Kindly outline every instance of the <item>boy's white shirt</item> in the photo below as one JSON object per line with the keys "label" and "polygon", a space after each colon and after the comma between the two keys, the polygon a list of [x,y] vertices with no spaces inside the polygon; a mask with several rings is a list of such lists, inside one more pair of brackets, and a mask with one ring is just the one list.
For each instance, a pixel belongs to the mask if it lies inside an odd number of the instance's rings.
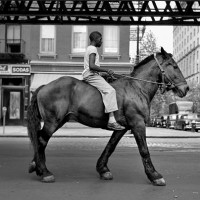
{"label": "boy's white shirt", "polygon": [[89,55],[93,53],[96,54],[95,61],[95,65],[99,67],[100,67],[99,56],[97,49],[95,46],[90,45],[90,46],[87,47],[84,57],[84,71],[82,72],[83,78],[84,78],[90,75],[97,74],[98,74],[98,72],[90,70],[89,65]]}

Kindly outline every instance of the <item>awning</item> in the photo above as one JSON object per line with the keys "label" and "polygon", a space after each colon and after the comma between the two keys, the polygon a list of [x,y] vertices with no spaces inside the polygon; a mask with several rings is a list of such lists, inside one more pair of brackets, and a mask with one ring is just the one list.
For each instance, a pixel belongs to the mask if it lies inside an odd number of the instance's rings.
{"label": "awning", "polygon": [[57,74],[47,74],[41,73],[39,74],[34,74],[31,84],[30,90],[33,91],[35,91],[39,86],[47,84],[52,81],[64,76],[70,76],[76,78],[80,80],[82,80],[82,75],[72,74],[73,75]]}

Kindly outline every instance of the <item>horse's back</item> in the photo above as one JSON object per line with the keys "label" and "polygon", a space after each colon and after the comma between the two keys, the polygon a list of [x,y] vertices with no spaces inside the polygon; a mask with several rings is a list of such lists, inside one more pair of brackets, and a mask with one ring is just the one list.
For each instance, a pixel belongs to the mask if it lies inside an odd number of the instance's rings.
{"label": "horse's back", "polygon": [[44,86],[38,93],[38,102],[41,114],[46,115],[46,111],[50,112],[53,115],[59,115],[58,118],[63,116],[70,112],[80,115],[89,115],[94,118],[100,118],[104,113],[104,106],[102,100],[101,94],[97,89],[90,85],[85,82],[69,76],[64,76]]}

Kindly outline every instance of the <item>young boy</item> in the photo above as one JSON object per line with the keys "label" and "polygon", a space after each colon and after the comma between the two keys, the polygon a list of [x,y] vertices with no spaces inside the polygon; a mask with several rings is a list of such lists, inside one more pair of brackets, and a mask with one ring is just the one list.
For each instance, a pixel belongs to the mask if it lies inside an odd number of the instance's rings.
{"label": "young boy", "polygon": [[100,47],[102,44],[102,38],[101,33],[100,33],[96,31],[91,33],[89,37],[90,41],[90,45],[87,47],[86,52],[84,58],[84,70],[82,74],[85,81],[97,88],[100,92],[102,96],[104,105],[105,107],[105,113],[109,113],[109,119],[107,127],[110,129],[115,130],[122,130],[126,128],[117,123],[115,118],[113,112],[118,110],[118,107],[116,97],[116,92],[114,88],[109,84],[106,82],[104,78],[100,76],[99,72],[106,72],[111,75],[114,73],[112,70],[108,70],[106,69],[100,68],[99,57],[98,50],[97,52],[97,47]]}

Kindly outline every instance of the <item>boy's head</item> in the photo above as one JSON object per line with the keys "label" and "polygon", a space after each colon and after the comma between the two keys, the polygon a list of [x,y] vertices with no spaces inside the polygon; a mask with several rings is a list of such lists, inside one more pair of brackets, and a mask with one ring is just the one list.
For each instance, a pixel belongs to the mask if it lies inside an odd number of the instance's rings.
{"label": "boy's head", "polygon": [[97,47],[100,47],[102,43],[102,37],[101,33],[97,32],[99,31],[95,31],[93,32],[89,35],[89,37],[90,41],[95,43],[96,48]]}

